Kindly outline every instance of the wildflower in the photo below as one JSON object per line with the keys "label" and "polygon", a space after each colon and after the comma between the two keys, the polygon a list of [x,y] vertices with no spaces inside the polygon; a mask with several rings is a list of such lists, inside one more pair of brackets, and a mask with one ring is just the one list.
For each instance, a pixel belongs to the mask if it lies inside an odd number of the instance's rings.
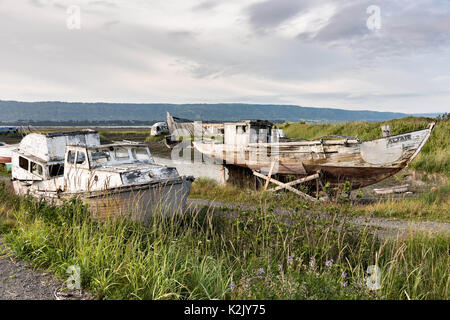
{"label": "wildflower", "polygon": [[310,267],[314,267],[315,265],[316,259],[313,257],[312,257],[309,264],[310,264]]}
{"label": "wildflower", "polygon": [[342,271],[342,277],[345,278],[346,278],[348,274],[344,271],[343,273]]}
{"label": "wildflower", "polygon": [[265,273],[264,269],[262,268],[261,267],[258,271],[259,276],[260,275]]}
{"label": "wildflower", "polygon": [[278,268],[280,272],[281,271],[283,270],[283,266],[280,264],[278,264]]}
{"label": "wildflower", "polygon": [[345,282],[341,282],[341,285],[344,287],[348,286],[347,285],[347,283]]}
{"label": "wildflower", "polygon": [[293,263],[294,255],[295,254],[292,254],[288,256],[288,264],[292,264]]}
{"label": "wildflower", "polygon": [[229,286],[230,289],[233,290],[234,290],[235,286],[234,282],[233,284],[232,282]]}
{"label": "wildflower", "polygon": [[326,267],[330,268],[332,266],[334,262],[334,260],[332,259],[326,262]]}

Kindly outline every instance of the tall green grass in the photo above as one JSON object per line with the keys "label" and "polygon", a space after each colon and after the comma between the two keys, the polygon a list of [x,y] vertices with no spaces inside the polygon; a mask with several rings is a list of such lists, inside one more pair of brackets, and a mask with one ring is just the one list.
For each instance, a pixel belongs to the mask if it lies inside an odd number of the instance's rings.
{"label": "tall green grass", "polygon": [[[337,209],[333,217],[327,220],[315,215],[294,214],[288,218],[282,218],[273,212],[273,207],[262,204],[256,211],[216,212],[206,209],[194,212],[186,211],[179,215],[168,217],[155,213],[149,225],[119,219],[102,222],[92,220],[86,207],[73,199],[58,208],[32,198],[15,196],[4,186],[0,186],[0,221],[11,220],[1,229],[3,239],[15,254],[30,261],[37,267],[50,270],[63,279],[67,277],[67,266],[76,265],[81,268],[82,285],[101,299],[389,299],[448,299],[449,272],[449,238],[430,238],[424,237],[381,242],[366,230],[358,230],[345,223],[345,209]],[[368,266],[378,264],[382,272],[381,289],[372,292],[366,285]]]}
{"label": "tall green grass", "polygon": [[286,209],[293,210],[307,214],[311,212],[332,212],[337,208],[346,208],[348,215],[372,216],[377,217],[410,219],[411,220],[436,220],[446,222],[450,222],[450,213],[448,209],[450,206],[450,186],[448,183],[425,193],[415,198],[395,199],[382,200],[367,204],[355,204],[349,208],[346,200],[343,204],[338,197],[332,202],[323,202],[313,203],[305,201],[292,192],[279,192],[275,193],[239,187],[231,184],[223,185],[219,185],[215,180],[204,178],[197,178],[191,186],[190,198],[211,200],[232,203],[254,205],[258,205],[263,203],[267,206],[271,206],[281,209]]}
{"label": "tall green grass", "polygon": [[[400,119],[395,119],[383,122],[354,122],[338,123],[310,124],[302,122],[296,123],[288,122],[278,126],[284,130],[287,137],[292,138],[317,139],[323,136],[333,135],[352,136],[362,139],[373,139],[381,137],[380,125],[390,125],[392,135],[404,133],[419,130],[426,128],[428,124],[435,120],[430,118],[416,117],[408,117]],[[410,165],[414,169],[430,173],[441,173],[450,176],[450,144],[449,140],[450,126],[450,120],[446,119],[438,122],[431,136],[418,155]]]}

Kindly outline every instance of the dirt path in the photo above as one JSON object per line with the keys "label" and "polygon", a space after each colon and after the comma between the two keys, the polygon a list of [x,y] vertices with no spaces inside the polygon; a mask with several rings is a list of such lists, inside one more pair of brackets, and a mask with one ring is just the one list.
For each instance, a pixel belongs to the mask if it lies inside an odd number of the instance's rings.
{"label": "dirt path", "polygon": [[[432,234],[443,234],[450,235],[450,223],[431,221],[418,221],[396,220],[384,218],[360,217],[355,217],[347,219],[347,221],[362,228],[369,227],[376,230],[377,236],[382,239],[390,238],[403,237],[411,233],[422,232]],[[225,207],[233,209],[250,210],[256,210],[258,207],[252,205],[214,201],[199,199],[188,199],[188,205],[194,207],[203,207],[220,208]],[[284,215],[289,215],[290,211],[286,209],[276,209],[275,212]]]}
{"label": "dirt path", "polygon": [[66,291],[62,292],[60,290],[65,287],[64,282],[47,273],[36,271],[30,268],[28,263],[13,258],[13,257],[0,238],[0,300],[43,300],[86,299],[92,298],[89,294],[77,290],[70,292]]}

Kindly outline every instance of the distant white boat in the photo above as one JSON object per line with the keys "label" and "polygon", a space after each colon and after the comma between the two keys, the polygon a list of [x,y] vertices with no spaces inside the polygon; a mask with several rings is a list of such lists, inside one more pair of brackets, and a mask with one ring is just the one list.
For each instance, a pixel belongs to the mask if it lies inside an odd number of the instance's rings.
{"label": "distant white boat", "polygon": [[16,145],[9,145],[3,142],[0,142],[0,163],[4,164],[11,163],[12,151],[14,149],[18,146]]}

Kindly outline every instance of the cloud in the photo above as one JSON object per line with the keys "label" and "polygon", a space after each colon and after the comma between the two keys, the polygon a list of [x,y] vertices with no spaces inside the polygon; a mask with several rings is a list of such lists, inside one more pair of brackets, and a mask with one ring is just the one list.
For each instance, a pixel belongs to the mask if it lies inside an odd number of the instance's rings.
{"label": "cloud", "polygon": [[441,47],[447,47],[450,43],[450,2],[442,3],[436,11],[436,1],[424,0],[419,0],[412,3],[404,1],[395,2],[389,1],[379,1],[376,5],[380,8],[381,16],[381,28],[377,30],[369,30],[366,23],[369,16],[366,11],[373,1],[352,1],[342,2],[336,13],[324,27],[314,34],[298,34],[298,40],[318,42],[328,45],[350,46],[355,50],[365,52],[369,55],[377,54],[382,55],[413,54],[419,51],[431,51]]}
{"label": "cloud", "polygon": [[0,54],[0,99],[135,102],[248,102],[293,104],[315,106],[412,112],[422,112],[425,105],[428,111],[448,111],[450,79],[449,2],[434,0],[402,1],[376,1],[381,10],[381,30],[372,31],[366,27],[368,1],[315,1],[259,0],[195,1],[157,0],[150,2],[142,0],[79,1],[82,25],[80,30],[67,30],[66,24],[68,0],[40,1],[36,3],[0,0],[0,36],[2,43]]}
{"label": "cloud", "polygon": [[258,2],[251,5],[246,9],[248,13],[251,25],[257,30],[263,30],[272,27],[276,27],[284,21],[294,16],[303,9],[309,6],[309,1],[287,0],[266,0],[268,1]]}

